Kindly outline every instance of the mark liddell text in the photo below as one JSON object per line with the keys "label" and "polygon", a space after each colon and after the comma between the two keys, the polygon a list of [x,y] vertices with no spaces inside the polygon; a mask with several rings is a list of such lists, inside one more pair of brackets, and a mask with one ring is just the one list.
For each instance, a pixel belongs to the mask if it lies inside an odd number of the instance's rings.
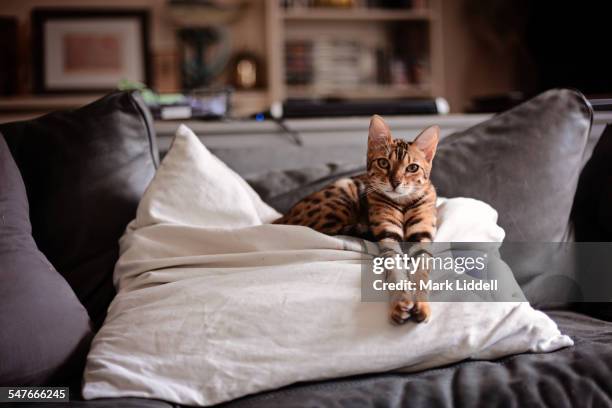
{"label": "mark liddell text", "polygon": [[398,282],[386,282],[383,280],[373,280],[373,289],[377,291],[395,290],[408,291],[413,291],[417,290],[422,291],[497,291],[498,287],[498,281],[494,279],[492,280],[447,280],[438,282],[430,280],[424,280],[417,282],[406,280],[402,280]]}

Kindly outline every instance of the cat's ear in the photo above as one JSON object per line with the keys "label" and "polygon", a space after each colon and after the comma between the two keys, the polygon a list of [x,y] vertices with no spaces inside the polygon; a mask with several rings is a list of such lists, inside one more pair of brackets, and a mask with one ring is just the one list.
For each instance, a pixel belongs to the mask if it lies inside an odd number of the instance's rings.
{"label": "cat's ear", "polygon": [[368,143],[368,149],[370,150],[383,147],[391,143],[392,140],[390,128],[379,115],[374,115],[371,119],[369,128]]}
{"label": "cat's ear", "polygon": [[440,128],[435,125],[427,128],[420,133],[416,138],[413,143],[417,147],[424,153],[427,161],[431,162],[435,154],[439,139]]}

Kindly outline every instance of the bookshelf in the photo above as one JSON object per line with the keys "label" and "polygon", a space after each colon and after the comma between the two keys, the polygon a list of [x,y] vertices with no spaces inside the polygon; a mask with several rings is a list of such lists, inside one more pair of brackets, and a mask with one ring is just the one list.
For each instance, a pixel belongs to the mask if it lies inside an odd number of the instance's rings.
{"label": "bookshelf", "polygon": [[[265,78],[262,88],[236,91],[232,98],[232,104],[235,116],[245,116],[268,109],[272,103],[283,102],[287,98],[327,98],[372,99],[410,97],[431,97],[446,96],[443,54],[441,0],[412,0],[419,7],[398,9],[368,8],[364,6],[369,0],[354,0],[355,6],[350,8],[310,7],[284,8],[281,0],[244,0],[246,7],[242,18],[229,25],[235,50],[246,49],[261,57]],[[422,53],[419,57],[426,78],[418,81],[410,80],[399,83],[370,79],[366,81],[357,79],[342,84],[343,76],[330,78],[320,83],[287,81],[286,52],[287,43],[299,41],[323,42],[338,40],[364,46],[366,51],[385,47],[390,55],[390,49],[417,48]],[[0,115],[8,116],[39,114],[53,110],[73,108],[90,102],[100,95],[24,95],[12,97],[0,97]],[[158,40],[175,52],[168,44],[174,44],[174,26],[170,25],[165,17],[168,11],[166,6],[153,9]],[[318,67],[322,72],[336,66],[328,63],[328,67]],[[228,77],[224,73],[218,81],[224,84]],[[124,0],[131,4],[140,0]]]}
{"label": "bookshelf", "polygon": [[[271,103],[291,98],[329,98],[370,99],[412,97],[435,97],[444,95],[443,49],[442,44],[441,0],[431,0],[420,2],[417,8],[394,9],[371,8],[364,6],[362,1],[357,1],[355,6],[347,8],[294,6],[285,8],[280,0],[266,0],[266,56],[268,67],[268,96]],[[375,73],[361,77],[345,63],[348,80],[341,74],[319,81],[296,76],[292,64],[295,48],[299,49],[300,43],[313,47],[311,60],[316,64],[325,59],[323,55],[332,55],[331,61],[325,66],[314,68],[314,79],[324,76],[335,67],[343,67],[333,60],[334,51],[338,50],[337,54],[351,55],[346,48],[341,48],[343,42],[362,47],[355,55],[364,55],[376,49]],[[396,75],[381,74],[381,67],[386,62]],[[413,58],[417,62],[410,66],[404,62]],[[377,59],[386,52],[389,60]],[[308,64],[301,61],[294,65],[303,66]],[[403,70],[407,78],[397,74]],[[333,49],[336,42],[341,45]]]}

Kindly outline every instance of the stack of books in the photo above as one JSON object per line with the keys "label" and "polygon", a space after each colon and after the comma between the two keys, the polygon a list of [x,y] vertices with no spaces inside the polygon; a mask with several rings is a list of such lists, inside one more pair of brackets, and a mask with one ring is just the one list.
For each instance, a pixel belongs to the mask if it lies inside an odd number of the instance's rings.
{"label": "stack of books", "polygon": [[314,43],[313,50],[313,69],[314,73],[313,82],[313,86],[319,88],[352,87],[357,86],[361,81],[360,62],[361,48],[359,44],[351,41],[335,40],[321,40]]}
{"label": "stack of books", "polygon": [[323,40],[309,41],[287,41],[285,57],[286,82],[290,85],[307,85],[320,89],[354,88],[364,84],[375,84],[379,75],[377,61],[377,50],[362,45],[355,41],[343,40]]}
{"label": "stack of books", "polygon": [[312,42],[308,41],[288,41],[285,46],[285,60],[286,82],[290,85],[307,85],[312,83],[313,75],[313,67]]}

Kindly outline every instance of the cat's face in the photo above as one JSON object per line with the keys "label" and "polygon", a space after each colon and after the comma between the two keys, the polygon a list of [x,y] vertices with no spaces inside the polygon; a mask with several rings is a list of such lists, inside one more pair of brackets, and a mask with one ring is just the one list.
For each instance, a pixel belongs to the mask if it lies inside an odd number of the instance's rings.
{"label": "cat's face", "polygon": [[409,200],[418,197],[428,185],[433,160],[439,137],[439,129],[436,125],[426,129],[412,142],[407,142],[401,139],[393,139],[389,128],[380,116],[376,115],[372,118],[369,129],[367,161],[368,179],[370,187],[384,194],[395,201]]}

